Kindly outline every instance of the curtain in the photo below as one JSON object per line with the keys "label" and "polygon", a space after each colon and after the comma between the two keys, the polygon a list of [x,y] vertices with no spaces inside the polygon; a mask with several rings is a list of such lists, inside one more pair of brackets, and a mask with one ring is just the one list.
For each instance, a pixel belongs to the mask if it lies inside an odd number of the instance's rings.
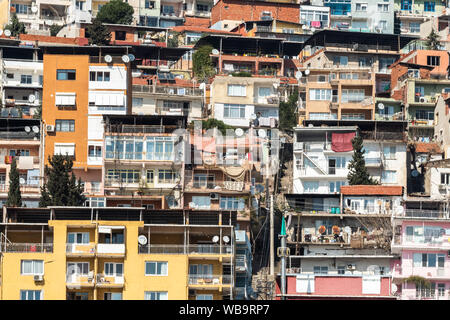
{"label": "curtain", "polygon": [[33,261],[31,260],[23,260],[22,263],[22,273],[25,274],[31,274],[33,273],[33,269],[32,267],[33,265]]}

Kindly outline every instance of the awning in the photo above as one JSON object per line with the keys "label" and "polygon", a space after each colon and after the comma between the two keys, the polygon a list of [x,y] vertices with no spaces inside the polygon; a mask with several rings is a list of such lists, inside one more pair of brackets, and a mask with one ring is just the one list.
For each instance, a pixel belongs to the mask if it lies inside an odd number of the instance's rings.
{"label": "awning", "polygon": [[90,92],[89,95],[89,102],[93,102],[97,106],[124,106],[125,96],[123,92]]}
{"label": "awning", "polygon": [[114,230],[123,229],[126,227],[122,226],[99,226],[98,232],[101,233],[111,233],[113,229]]}
{"label": "awning", "polygon": [[332,136],[332,144],[331,149],[335,152],[346,152],[351,151],[353,150],[352,141],[356,134],[355,132],[345,133],[334,133],[333,131]]}
{"label": "awning", "polygon": [[70,106],[75,105],[76,97],[76,93],[56,93],[55,96],[55,105],[57,106],[61,105],[65,106],[70,105]]}

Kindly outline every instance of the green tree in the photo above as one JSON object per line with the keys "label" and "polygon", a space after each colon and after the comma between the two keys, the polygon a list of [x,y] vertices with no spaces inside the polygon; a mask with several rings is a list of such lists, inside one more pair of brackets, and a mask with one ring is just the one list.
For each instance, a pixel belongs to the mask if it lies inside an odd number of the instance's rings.
{"label": "green tree", "polygon": [[428,49],[431,50],[439,50],[440,46],[439,36],[435,31],[433,28],[428,36],[427,36],[425,44]]}
{"label": "green tree", "polygon": [[17,167],[16,158],[14,158],[12,162],[10,171],[9,176],[9,186],[8,197],[6,202],[6,206],[13,207],[21,207],[22,205],[22,201],[20,188],[19,173],[17,169]]}
{"label": "green tree", "polygon": [[279,128],[282,130],[288,130],[292,131],[293,127],[297,126],[297,118],[295,113],[297,108],[297,103],[299,96],[298,91],[294,91],[294,93],[290,95],[287,102],[280,102],[279,107]]}
{"label": "green tree", "polygon": [[13,13],[12,17],[11,18],[11,23],[5,26],[5,29],[7,29],[11,31],[11,35],[15,37],[16,37],[20,34],[25,34],[26,32],[25,28],[25,24],[19,21],[19,20],[16,13]]}
{"label": "green tree", "polygon": [[215,73],[210,55],[213,49],[213,47],[209,45],[204,45],[195,51],[193,55],[193,71],[194,75],[197,79],[201,81],[205,81],[212,77]]}
{"label": "green tree", "polygon": [[101,21],[97,19],[93,19],[91,24],[87,27],[86,31],[86,35],[88,38],[89,44],[92,45],[104,46],[110,44],[111,37],[111,33],[108,28],[108,27],[104,25]]}
{"label": "green tree", "polygon": [[41,188],[41,196],[39,204],[40,207],[55,206],[81,206],[85,201],[85,197],[83,194],[83,188],[80,180],[77,181],[72,171],[73,161],[69,156],[55,155],[52,157],[49,156],[49,163],[51,167],[45,165],[45,178],[46,180],[44,184]]}
{"label": "green tree", "polygon": [[59,32],[63,27],[62,25],[58,25],[54,24],[55,25],[50,26],[50,35],[53,36],[57,36],[57,35]]}
{"label": "green tree", "polygon": [[42,115],[42,105],[38,105],[33,115],[33,119],[41,119]]}
{"label": "green tree", "polygon": [[371,185],[378,184],[378,182],[374,180],[369,174],[365,164],[363,144],[363,139],[359,136],[354,136],[356,137],[352,140],[352,144],[354,152],[351,160],[349,164],[349,172],[347,178],[350,185]]}
{"label": "green tree", "polygon": [[129,25],[132,23],[133,19],[134,10],[132,6],[127,3],[120,0],[111,0],[110,2],[101,7],[101,8],[97,14],[96,18],[100,21],[104,23],[117,24],[124,24]]}
{"label": "green tree", "polygon": [[234,129],[233,127],[224,123],[223,121],[212,118],[210,118],[205,121],[202,121],[202,128],[203,130],[207,130],[212,128],[216,128],[223,134],[221,135],[226,135],[226,130],[229,129]]}

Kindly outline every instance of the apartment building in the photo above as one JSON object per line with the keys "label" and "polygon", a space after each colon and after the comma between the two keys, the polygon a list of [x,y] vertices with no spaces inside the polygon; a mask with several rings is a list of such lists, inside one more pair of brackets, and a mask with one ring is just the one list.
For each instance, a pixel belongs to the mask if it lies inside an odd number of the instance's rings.
{"label": "apartment building", "polygon": [[[403,190],[402,186],[390,186],[379,185],[375,186],[340,186],[341,198],[336,208],[332,208],[328,211],[318,209],[291,207],[287,220],[287,243],[291,251],[288,261],[287,272],[287,290],[284,298],[291,299],[396,299],[391,294],[391,281],[390,262],[393,257],[390,252],[390,239],[392,232],[390,220],[391,216],[401,205]],[[277,287],[277,297],[282,296]]]}
{"label": "apartment building", "polygon": [[435,119],[434,136],[436,143],[438,143],[444,152],[445,154],[445,158],[450,158],[450,128],[448,124],[450,123],[449,108],[450,107],[448,98],[449,98],[448,94],[444,94],[439,96],[436,104],[435,111]]}
{"label": "apartment building", "polygon": [[446,6],[445,2],[435,1],[413,0],[394,0],[395,19],[399,20],[400,25],[396,29],[396,33],[420,36],[420,24],[434,17],[443,14]]}
{"label": "apartment building", "polygon": [[[444,201],[431,199],[427,197],[417,198],[410,197],[405,203],[405,209],[393,216],[394,236],[391,247],[392,252],[401,258],[394,261],[392,274],[394,286],[393,290],[400,300],[450,300],[450,281],[448,252],[450,248],[448,238],[450,226],[449,222],[448,203]],[[425,280],[423,284],[419,283],[421,279]]]}
{"label": "apartment building", "polygon": [[429,195],[431,199],[436,200],[448,201],[450,197],[450,159],[443,159],[441,160],[437,160],[427,161],[424,166],[425,172],[425,193]]}
{"label": "apartment building", "polygon": [[250,240],[245,230],[235,230],[236,239],[235,244],[235,258],[236,264],[235,268],[236,272],[235,281],[235,300],[249,300],[253,297],[252,280],[252,253]]}
{"label": "apartment building", "polygon": [[311,55],[304,57],[299,68],[303,76],[298,80],[300,95],[304,103],[299,109],[299,118],[300,124],[303,119],[336,119],[343,120],[354,119],[371,120],[385,116],[389,119],[398,120],[403,118],[400,107],[386,101],[386,108],[379,109],[378,98],[388,98],[390,79],[388,66],[394,62],[400,55],[399,51],[410,39],[392,35],[343,31],[326,30],[317,33],[310,37],[304,44],[305,50],[311,50]]}
{"label": "apartment building", "polygon": [[43,70],[42,51],[38,48],[18,46],[15,42],[13,45],[6,44],[0,47],[0,75],[1,81],[0,83],[1,117],[13,117],[30,118],[36,114],[42,102]]}
{"label": "apartment building", "polygon": [[41,126],[39,120],[31,119],[9,118],[0,117],[0,205],[5,205],[8,196],[10,177],[11,164],[15,158],[18,171],[22,202],[27,207],[38,207],[40,195],[41,176],[42,177],[40,164],[41,152]]}
{"label": "apartment building", "polygon": [[103,164],[101,181],[104,188],[104,195],[107,207],[145,207],[149,209],[166,209],[183,208],[182,188],[185,174],[183,161],[185,152],[186,137],[180,136],[176,129],[186,129],[186,117],[178,116],[114,116],[110,115],[103,118],[105,124]]}
{"label": "apartment building", "polygon": [[448,60],[448,56],[445,51],[435,50],[414,50],[391,65],[391,97],[397,100],[401,100],[405,107],[406,114],[409,124],[409,135],[411,140],[426,142],[430,142],[434,140],[434,111],[438,97],[443,93],[449,90],[450,82],[447,74]]}
{"label": "apartment building", "polygon": [[4,208],[1,230],[1,300],[200,300],[234,299],[236,243],[233,216],[212,211],[208,217],[182,210],[168,212],[152,211],[141,208],[112,208],[52,207],[43,209],[17,208]]}

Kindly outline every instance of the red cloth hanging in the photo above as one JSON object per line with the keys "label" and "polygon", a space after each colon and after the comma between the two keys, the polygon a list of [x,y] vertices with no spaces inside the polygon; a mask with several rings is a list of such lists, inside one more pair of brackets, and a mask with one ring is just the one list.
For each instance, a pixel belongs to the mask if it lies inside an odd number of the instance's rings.
{"label": "red cloth hanging", "polygon": [[332,142],[331,149],[335,152],[343,152],[352,151],[353,149],[351,140],[355,137],[356,133],[355,132],[351,132],[349,133],[332,133]]}

